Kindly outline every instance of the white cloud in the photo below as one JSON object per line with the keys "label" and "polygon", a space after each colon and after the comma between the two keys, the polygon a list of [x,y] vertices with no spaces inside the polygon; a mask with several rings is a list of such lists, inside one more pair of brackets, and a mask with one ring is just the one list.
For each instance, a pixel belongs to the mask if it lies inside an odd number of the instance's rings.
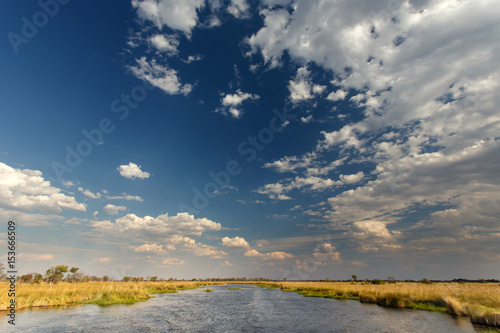
{"label": "white cloud", "polygon": [[199,54],[195,55],[191,55],[186,59],[182,59],[182,61],[189,64],[190,63],[202,60],[203,58],[203,56]]}
{"label": "white cloud", "polygon": [[343,165],[346,158],[338,159],[332,162],[319,160],[319,154],[312,152],[314,153],[308,153],[301,157],[291,156],[286,156],[271,163],[267,163],[263,166],[266,168],[273,168],[280,173],[293,172],[291,173],[303,172],[307,175],[312,176],[325,175],[334,170],[339,166]]}
{"label": "white cloud", "polygon": [[216,231],[221,230],[221,225],[205,218],[196,219],[194,216],[187,213],[179,213],[173,217],[166,214],[160,215],[155,218],[150,216],[140,217],[134,214],[128,214],[115,220],[115,222],[107,221],[93,221],[92,226],[101,232],[106,232],[115,235],[127,235],[137,237],[155,238],[158,239],[178,234],[192,236],[201,236],[203,232],[210,231]]}
{"label": "white cloud", "polygon": [[127,165],[122,165],[117,168],[117,169],[120,173],[120,175],[126,178],[133,179],[137,178],[141,179],[145,179],[150,177],[150,173],[141,170],[141,166],[139,166],[136,164],[131,162]]}
{"label": "white cloud", "polygon": [[154,59],[148,61],[145,56],[138,59],[136,59],[136,66],[129,66],[129,68],[137,78],[146,81],[152,85],[161,89],[168,94],[172,95],[181,94],[188,95],[192,89],[192,84],[181,84],[177,75],[177,71],[168,67],[167,65],[161,65]]}
{"label": "white cloud", "polygon": [[240,110],[240,105],[247,100],[256,100],[260,98],[260,96],[255,94],[245,93],[238,89],[235,94],[231,94],[221,95],[224,96],[221,101],[221,107],[217,108],[216,111],[225,115],[229,114],[235,118],[241,117],[242,113],[241,108]]}
{"label": "white cloud", "polygon": [[23,169],[15,169],[5,164],[0,162],[0,207],[27,212],[30,211],[39,210],[45,213],[57,213],[62,212],[62,209],[68,209],[80,211],[86,211],[85,205],[77,202],[74,197],[63,194],[59,188],[54,187],[42,177],[42,172],[37,170]]}
{"label": "white cloud", "polygon": [[107,204],[107,205],[103,207],[103,209],[107,214],[111,215],[115,215],[119,213],[121,211],[126,211],[128,207],[124,206],[116,206],[111,204]]}
{"label": "white cloud", "polygon": [[278,251],[266,253],[261,253],[254,249],[250,249],[252,250],[247,250],[244,255],[248,257],[253,257],[260,258],[263,260],[284,260],[289,258],[293,258],[293,255],[290,254],[285,252]]}
{"label": "white cloud", "polygon": [[148,40],[150,44],[154,46],[156,49],[169,55],[175,55],[179,52],[178,51],[179,42],[174,35],[155,34],[155,35],[150,36]]}
{"label": "white cloud", "polygon": [[341,174],[340,177],[339,177],[342,183],[347,184],[352,184],[360,182],[364,177],[365,176],[363,172],[361,171],[355,174],[345,175]]}
{"label": "white cloud", "polygon": [[347,92],[341,89],[338,89],[337,91],[330,93],[327,97],[328,100],[335,101],[342,100],[347,96]]}
{"label": "white cloud", "polygon": [[361,171],[355,174],[347,175],[340,174],[339,180],[334,180],[327,178],[322,178],[315,176],[302,177],[298,176],[293,179],[292,178],[283,180],[277,183],[267,184],[257,190],[258,193],[267,195],[272,199],[276,199],[278,195],[283,195],[295,189],[306,189],[316,191],[322,191],[332,187],[336,187],[348,184],[353,184],[361,181],[364,177],[364,173]]}
{"label": "white cloud", "polygon": [[243,238],[241,237],[235,237],[233,238],[225,237],[221,239],[221,244],[226,247],[234,248],[249,249],[250,247],[249,243]]}
{"label": "white cloud", "polygon": [[59,221],[63,221],[64,217],[54,214],[42,213],[44,214],[32,213],[28,213],[20,211],[13,210],[0,208],[0,219],[6,221],[12,220],[15,221],[22,221],[24,226],[50,226],[52,222]]}
{"label": "white cloud", "polygon": [[247,16],[248,15],[249,5],[246,0],[231,0],[231,2],[227,9],[228,12],[232,15],[237,18],[242,18]]}
{"label": "white cloud", "polygon": [[66,187],[68,187],[75,186],[74,182],[68,181],[63,181],[63,185]]}
{"label": "white cloud", "polygon": [[79,187],[78,190],[79,191],[83,193],[86,196],[90,198],[97,199],[101,198],[102,194],[98,192],[94,194],[95,193],[93,193],[87,189],[83,189],[82,187]]}
{"label": "white cloud", "polygon": [[308,123],[312,121],[313,120],[313,116],[311,115],[310,115],[306,117],[301,117],[301,121],[304,123]]}
{"label": "white cloud", "polygon": [[192,29],[197,25],[197,11],[204,6],[205,0],[132,0],[132,5],[137,11],[141,18],[152,21],[160,31],[164,25],[165,25],[173,29],[182,31],[189,37]]}
{"label": "white cloud", "polygon": [[226,260],[224,263],[221,263],[221,266],[232,266],[234,265],[230,263],[230,262]]}
{"label": "white cloud", "polygon": [[121,193],[121,195],[115,196],[106,196],[106,199],[111,200],[133,200],[142,202],[144,200],[139,196],[135,196],[129,195],[125,193]]}
{"label": "white cloud", "polygon": [[[330,224],[328,228],[342,230],[362,244],[358,249],[365,252],[404,250],[428,253],[449,253],[453,250],[484,255],[484,248],[499,249],[495,226],[499,226],[500,206],[496,198],[500,192],[499,174],[500,154],[498,105],[500,97],[496,92],[500,87],[500,51],[495,43],[500,22],[500,3],[492,0],[470,1],[431,0],[418,2],[406,1],[388,3],[372,1],[340,1],[296,0],[291,8],[261,11],[265,26],[247,40],[254,53],[260,52],[270,67],[279,65],[284,51],[301,64],[314,63],[334,73],[336,91],[326,98],[333,101],[345,100],[348,92],[354,92],[348,103],[362,110],[362,120],[349,123],[339,129],[322,131],[323,137],[311,154],[325,154],[338,151],[354,169],[361,163],[373,165],[372,169],[353,175],[341,176],[340,181],[354,185],[353,189],[336,194],[328,200],[330,208],[323,216]],[[269,165],[280,171],[304,172],[306,166],[295,167],[302,159],[291,161],[283,159]],[[264,189],[274,195],[287,192],[294,179],[285,179]],[[299,98],[307,98],[312,95],[306,87],[296,93]],[[414,212],[421,212],[418,219],[406,219],[402,228],[399,222]],[[461,247],[455,246],[448,240],[459,240]],[[407,244],[393,244],[394,238]],[[424,242],[422,232],[429,240]],[[350,118],[343,116],[342,123]]]}
{"label": "white cloud", "polygon": [[352,223],[351,228],[352,236],[358,239],[377,238],[391,239],[393,236],[388,230],[385,223],[380,221],[375,221],[369,220],[367,221],[360,221]]}
{"label": "white cloud", "polygon": [[168,267],[175,266],[184,266],[185,262],[186,261],[178,258],[167,258],[163,260],[162,264]]}
{"label": "white cloud", "polygon": [[293,102],[297,102],[310,99],[317,95],[322,93],[326,88],[326,86],[316,85],[313,84],[310,77],[310,70],[309,72],[305,66],[298,69],[296,75],[295,80],[290,80],[289,83],[290,98]]}
{"label": "white cloud", "polygon": [[[163,249],[163,245],[153,244],[144,244],[140,246],[131,246],[134,252],[143,253],[144,253],[167,254],[166,250]],[[176,248],[172,246],[168,249],[174,249]]]}
{"label": "white cloud", "polygon": [[229,254],[213,246],[208,245],[196,242],[194,239],[180,235],[173,235],[165,240],[168,244],[172,245],[176,245],[180,246],[182,250],[189,252],[194,255],[204,257],[209,257],[213,259],[221,259]]}

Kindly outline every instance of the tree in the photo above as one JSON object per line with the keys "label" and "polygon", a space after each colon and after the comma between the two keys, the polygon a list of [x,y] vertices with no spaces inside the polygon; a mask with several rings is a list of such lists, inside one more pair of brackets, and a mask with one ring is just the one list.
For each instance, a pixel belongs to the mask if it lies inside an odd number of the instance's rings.
{"label": "tree", "polygon": [[27,274],[19,276],[18,280],[22,283],[32,283],[33,279],[33,273],[29,273],[31,274]]}
{"label": "tree", "polygon": [[423,278],[420,282],[424,284],[432,284],[432,281],[428,280],[427,278]]}
{"label": "tree", "polygon": [[103,276],[101,280],[105,282],[108,282],[110,280],[109,276],[105,275],[106,276]]}
{"label": "tree", "polygon": [[45,279],[47,283],[51,284],[55,284],[63,280],[64,276],[65,275],[63,274],[68,272],[68,265],[59,265],[55,266],[52,266],[49,270],[48,268],[45,275]]}
{"label": "tree", "polygon": [[354,280],[356,282],[358,278],[357,275],[352,275],[353,282]]}
{"label": "tree", "polygon": [[33,273],[33,279],[32,283],[36,284],[40,284],[43,279],[43,275],[39,273]]}
{"label": "tree", "polygon": [[76,267],[72,267],[70,270],[70,273],[73,274],[72,280],[76,283],[78,279],[77,278],[77,271],[80,269]]}
{"label": "tree", "polygon": [[150,279],[152,282],[156,282],[158,279],[158,277],[157,276],[154,276],[150,277]]}

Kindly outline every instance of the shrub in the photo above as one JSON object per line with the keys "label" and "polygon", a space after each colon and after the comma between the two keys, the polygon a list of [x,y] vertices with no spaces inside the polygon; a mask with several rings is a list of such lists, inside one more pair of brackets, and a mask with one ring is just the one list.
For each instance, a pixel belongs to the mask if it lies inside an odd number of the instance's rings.
{"label": "shrub", "polygon": [[372,284],[377,285],[382,285],[386,283],[384,280],[377,279],[373,279],[371,282]]}

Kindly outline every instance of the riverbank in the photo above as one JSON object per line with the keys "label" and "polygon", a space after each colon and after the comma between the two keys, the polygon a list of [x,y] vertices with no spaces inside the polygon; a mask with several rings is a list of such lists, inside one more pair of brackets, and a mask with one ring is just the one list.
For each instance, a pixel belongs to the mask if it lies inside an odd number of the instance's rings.
{"label": "riverbank", "polygon": [[[194,289],[204,286],[216,284],[226,284],[217,282],[212,283],[198,282],[96,282],[74,283],[63,282],[55,284],[46,284],[48,283],[35,284],[17,283],[16,301],[17,309],[23,309],[33,307],[39,307],[62,306],[74,304],[96,304],[100,305],[121,304],[130,304],[148,300],[153,294],[174,293],[180,290]],[[7,283],[0,283],[0,310],[6,311],[10,300],[8,296],[8,287]]]}
{"label": "riverbank", "polygon": [[[364,303],[371,303],[389,307],[444,312],[454,315],[469,317],[472,323],[484,325],[500,327],[500,285],[496,283],[435,283],[429,284],[400,282],[377,285],[361,282],[264,282],[260,283],[244,282],[96,282],[74,283],[63,282],[56,284],[34,284],[18,283],[16,298],[17,309],[36,307],[64,306],[74,304],[96,304],[100,305],[121,304],[130,304],[147,300],[155,294],[174,293],[180,290],[195,289],[203,286],[233,284],[250,284],[268,288],[278,288],[286,292],[295,292],[308,297],[319,297],[358,300]],[[0,283],[0,310],[6,311],[10,300],[7,283]]]}
{"label": "riverbank", "polygon": [[319,297],[358,300],[364,303],[371,303],[389,307],[444,312],[459,316],[468,316],[472,323],[489,326],[500,327],[500,285],[496,283],[435,283],[429,284],[401,282],[376,285],[369,283],[357,282],[264,282],[253,285],[269,288],[278,288],[287,292],[296,292],[307,297]]}

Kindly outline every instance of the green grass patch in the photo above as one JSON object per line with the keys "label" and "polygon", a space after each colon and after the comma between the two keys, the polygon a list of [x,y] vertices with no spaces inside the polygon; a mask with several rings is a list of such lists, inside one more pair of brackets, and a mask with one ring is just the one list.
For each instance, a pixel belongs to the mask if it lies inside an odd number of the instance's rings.
{"label": "green grass patch", "polygon": [[[298,295],[299,294],[306,297],[316,297],[325,298],[340,299],[359,300],[359,296],[347,293],[340,292],[340,293],[331,292],[323,291],[298,291]],[[293,291],[291,290],[286,290],[289,291]]]}
{"label": "green grass patch", "polygon": [[129,294],[107,293],[103,293],[102,295],[96,298],[88,300],[77,302],[80,304],[91,304],[102,305],[123,304],[132,304],[134,303],[148,300],[152,296],[140,296]]}
{"label": "green grass patch", "polygon": [[275,284],[259,283],[253,283],[250,285],[252,285],[265,288],[268,289],[278,289],[279,287],[280,286]]}
{"label": "green grass patch", "polygon": [[415,302],[413,302],[409,304],[404,307],[408,309],[420,310],[437,312],[441,312],[445,313],[447,311],[446,307],[441,306],[431,303]]}
{"label": "green grass patch", "polygon": [[201,292],[213,292],[214,290],[207,288],[208,289],[201,290]]}

